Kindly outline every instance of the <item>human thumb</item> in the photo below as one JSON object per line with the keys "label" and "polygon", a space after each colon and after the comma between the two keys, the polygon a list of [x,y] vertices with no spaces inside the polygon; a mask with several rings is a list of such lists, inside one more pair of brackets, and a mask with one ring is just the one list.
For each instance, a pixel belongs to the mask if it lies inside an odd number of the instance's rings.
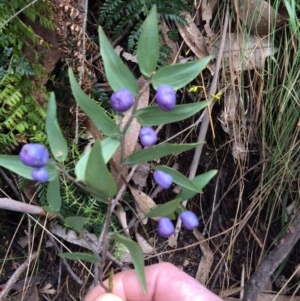
{"label": "human thumb", "polygon": [[116,295],[110,293],[106,293],[104,294],[103,294],[99,296],[95,299],[92,301],[125,301]]}

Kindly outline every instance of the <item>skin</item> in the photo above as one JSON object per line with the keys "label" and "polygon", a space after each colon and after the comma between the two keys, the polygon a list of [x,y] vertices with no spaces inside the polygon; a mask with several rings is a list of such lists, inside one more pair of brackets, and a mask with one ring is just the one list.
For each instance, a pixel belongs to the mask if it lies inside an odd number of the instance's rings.
{"label": "skin", "polygon": [[[134,270],[130,270],[119,273],[114,276],[114,285],[113,294],[106,294],[104,290],[100,285],[91,290],[84,299],[84,301],[140,301],[192,301],[222,301],[219,297],[215,295],[194,279],[171,264],[167,263],[160,263],[145,268],[147,288],[147,292],[145,295],[142,290],[138,279]],[[108,281],[106,280],[104,285],[108,286]]]}

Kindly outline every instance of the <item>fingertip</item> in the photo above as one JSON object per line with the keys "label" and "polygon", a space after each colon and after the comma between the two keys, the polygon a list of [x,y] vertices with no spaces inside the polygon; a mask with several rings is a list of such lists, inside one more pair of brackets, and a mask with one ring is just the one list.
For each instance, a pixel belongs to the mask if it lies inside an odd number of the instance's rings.
{"label": "fingertip", "polygon": [[113,294],[109,293],[104,293],[106,294],[103,294],[97,297],[92,301],[124,301],[124,300],[117,296]]}

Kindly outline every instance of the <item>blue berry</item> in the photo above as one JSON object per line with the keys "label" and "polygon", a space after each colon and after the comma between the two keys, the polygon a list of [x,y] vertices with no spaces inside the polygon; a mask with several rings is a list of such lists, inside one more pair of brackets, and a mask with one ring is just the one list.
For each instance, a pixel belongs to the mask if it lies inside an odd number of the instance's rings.
{"label": "blue berry", "polygon": [[164,172],[160,170],[155,170],[153,174],[154,179],[157,185],[165,189],[167,189],[172,185],[173,181],[173,180],[172,176],[167,173]]}
{"label": "blue berry", "polygon": [[173,224],[170,219],[166,217],[163,217],[158,220],[158,230],[157,228],[158,234],[162,237],[167,238],[171,236],[175,231],[174,225]]}
{"label": "blue berry", "polygon": [[141,128],[139,135],[140,141],[142,145],[146,147],[147,146],[151,146],[155,144],[157,140],[157,135],[155,131],[154,131],[152,127],[144,126],[146,127]]}
{"label": "blue berry", "polygon": [[176,95],[174,89],[169,85],[160,85],[157,90],[156,97],[156,101],[159,107],[164,111],[169,111],[173,109],[175,107],[176,103]]}
{"label": "blue berry", "polygon": [[44,167],[40,167],[42,168],[37,168],[33,170],[31,174],[33,179],[34,180],[39,182],[43,182],[41,183],[48,181],[49,177],[49,175],[47,171]]}
{"label": "blue berry", "polygon": [[24,164],[31,167],[41,167],[46,166],[49,160],[49,153],[47,149],[42,144],[36,143],[28,143],[23,146],[19,155],[22,162]]}
{"label": "blue berry", "polygon": [[110,100],[112,105],[113,109],[119,112],[124,112],[131,108],[134,102],[134,98],[131,92],[127,89],[123,88],[118,90],[113,93]]}
{"label": "blue berry", "polygon": [[189,211],[185,211],[181,213],[180,212],[180,217],[184,226],[189,230],[193,230],[194,228],[198,227],[199,223],[199,222],[194,212]]}

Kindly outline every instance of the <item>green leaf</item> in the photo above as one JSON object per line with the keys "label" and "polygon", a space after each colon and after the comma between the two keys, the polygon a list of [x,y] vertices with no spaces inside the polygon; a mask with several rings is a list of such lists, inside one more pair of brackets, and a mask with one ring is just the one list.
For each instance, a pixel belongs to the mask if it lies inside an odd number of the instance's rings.
{"label": "green leaf", "polygon": [[[24,165],[21,161],[18,155],[0,155],[0,166],[1,166],[27,179],[33,180],[31,174],[34,168]],[[58,175],[58,171],[55,167],[55,163],[54,165],[51,161],[45,167],[49,174],[49,181],[51,181],[55,179]]]}
{"label": "green leaf", "polygon": [[144,256],[143,252],[141,248],[137,243],[126,237],[122,235],[118,234],[114,234],[113,236],[112,234],[112,240],[113,239],[125,245],[125,246],[129,251],[131,255],[133,262],[134,267],[141,285],[144,293],[147,291],[145,275],[144,264]]}
{"label": "green leaf", "polygon": [[100,141],[102,152],[103,158],[105,163],[108,163],[111,158],[120,145],[120,140],[121,139],[117,138],[108,137]]}
{"label": "green leaf", "polygon": [[42,206],[42,209],[49,214],[54,215],[52,216],[57,215],[57,212],[53,210],[48,206]]}
{"label": "green leaf", "polygon": [[46,131],[51,151],[54,158],[59,162],[63,162],[66,160],[68,153],[68,146],[66,141],[64,138],[58,123],[57,118],[57,108],[55,98],[55,93],[51,92],[49,100],[47,109],[46,122]]}
{"label": "green leaf", "polygon": [[105,72],[108,81],[111,87],[114,91],[118,90],[122,88],[126,88],[130,90],[133,95],[138,94],[139,89],[135,78],[128,68],[117,54],[107,38],[102,28],[103,27],[99,27],[98,33],[99,31],[100,49],[101,55],[103,59]]}
{"label": "green leaf", "polygon": [[60,184],[60,182],[59,177],[58,177],[48,183],[47,192],[47,201],[49,206],[54,212],[58,212],[60,210],[61,206]]}
{"label": "green leaf", "polygon": [[114,181],[112,176],[109,171],[103,158],[102,152],[101,141],[96,141],[93,146],[88,159],[85,172],[85,182],[88,188],[93,192],[102,195],[107,198],[111,197],[115,195],[117,191],[117,187]]}
{"label": "green leaf", "polygon": [[71,68],[69,68],[69,75],[72,92],[76,101],[81,108],[88,116],[99,130],[106,136],[118,136],[122,133],[119,128],[116,124],[105,112],[105,111],[83,92],[75,79],[74,74]]}
{"label": "green leaf", "polygon": [[166,84],[170,85],[176,90],[181,88],[185,86],[198,76],[203,69],[205,69],[211,58],[207,57],[200,60],[196,60],[191,62],[184,63],[180,63],[161,67],[152,77],[152,84],[155,90],[156,90],[159,85]]}
{"label": "green leaf", "polygon": [[[215,170],[212,170],[206,173],[202,174],[201,174],[195,177],[192,181],[198,188],[200,192],[198,193],[202,193],[202,190],[208,183],[217,173],[219,171]],[[181,200],[186,200],[190,199],[196,195],[197,193],[188,189],[185,188],[179,193],[178,198],[179,196],[183,199]]]}
{"label": "green leaf", "polygon": [[[117,138],[108,137],[100,141],[101,145],[102,153],[105,164],[109,161],[119,146],[120,144],[120,140],[121,139]],[[85,182],[85,174],[87,162],[90,154],[90,150],[89,150],[80,158],[75,167],[75,172],[77,181],[81,181]]]}
{"label": "green leaf", "polygon": [[172,176],[173,180],[173,182],[183,187],[196,192],[197,193],[199,193],[200,192],[198,187],[190,180],[181,173],[174,169],[166,166],[160,165],[154,167],[155,170],[160,170]]}
{"label": "green leaf", "polygon": [[140,124],[144,126],[146,125],[153,126],[175,122],[182,120],[194,115],[207,106],[212,102],[210,101],[202,101],[202,102],[180,105],[176,105],[172,111],[167,112],[162,110],[157,106],[152,106],[141,109],[136,112],[136,116]]}
{"label": "green leaf", "polygon": [[126,158],[125,160],[125,164],[129,165],[131,167],[137,164],[143,163],[157,159],[171,154],[178,153],[192,149],[202,144],[204,144],[204,142],[198,142],[200,143],[182,144],[172,144],[166,143],[158,145],[143,149],[134,153]]}
{"label": "green leaf", "polygon": [[75,230],[76,231],[81,231],[86,223],[89,221],[89,218],[84,217],[80,216],[71,216],[64,219],[64,225]]}
{"label": "green leaf", "polygon": [[157,64],[159,56],[159,38],[158,29],[157,12],[156,5],[153,6],[148,16],[144,22],[142,28],[137,48],[137,55],[139,67],[142,74],[149,77],[156,69]]}
{"label": "green leaf", "polygon": [[161,205],[157,205],[157,206],[151,208],[150,210],[151,211],[146,214],[147,217],[159,217],[168,216],[174,213],[178,207],[182,199],[181,198],[177,198],[173,200],[168,202]]}
{"label": "green leaf", "polygon": [[98,259],[94,254],[78,252],[75,252],[71,253],[62,253],[58,254],[60,257],[72,260],[80,260],[96,264],[97,262],[98,264]]}

